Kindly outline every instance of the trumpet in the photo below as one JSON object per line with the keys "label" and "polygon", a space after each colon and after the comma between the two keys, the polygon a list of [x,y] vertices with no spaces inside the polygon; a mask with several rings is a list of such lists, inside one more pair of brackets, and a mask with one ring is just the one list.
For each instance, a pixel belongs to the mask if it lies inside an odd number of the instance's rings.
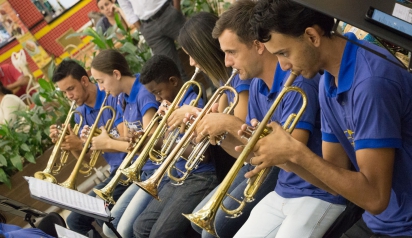
{"label": "trumpet", "polygon": [[[139,134],[134,145],[132,150],[129,151],[116,171],[114,176],[106,186],[101,189],[93,189],[94,192],[101,198],[107,202],[111,204],[117,203],[114,201],[113,194],[114,190],[118,183],[119,183],[125,186],[129,184],[131,179],[138,179],[135,174],[131,173],[126,181],[121,179],[123,175],[123,170],[129,166],[131,162],[140,148],[142,147],[145,141],[153,127],[157,124],[160,116],[157,113],[152,119],[146,129],[145,133]],[[141,169],[144,164],[137,168]]]}
{"label": "trumpet", "polygon": [[[166,125],[167,120],[173,111],[174,106],[172,105],[168,111],[163,117],[161,115],[157,114],[153,117],[146,129],[145,133],[143,135],[139,135],[132,150],[128,153],[122,162],[111,181],[102,189],[93,189],[94,192],[101,198],[109,203],[114,204],[113,194],[114,190],[118,183],[126,186],[131,181],[140,181],[140,172],[147,160],[147,154],[149,153],[150,158],[154,157],[153,162],[157,163],[165,153],[167,153],[169,148],[168,146],[163,146],[160,152],[154,151],[152,147],[156,144],[158,140],[165,132],[167,128]],[[144,144],[144,143],[152,129],[159,121],[159,124],[155,131],[152,135],[149,142],[145,146],[145,147],[136,160],[131,166],[127,168],[134,157],[139,150]],[[197,68],[190,82],[195,79],[196,75],[201,71]],[[120,180],[123,173],[127,178],[127,180]],[[200,98],[200,96],[194,100],[197,102]],[[167,137],[171,141],[171,137]]]}
{"label": "trumpet", "polygon": [[223,205],[223,201],[226,196],[231,197],[228,193],[228,191],[237,174],[244,164],[246,159],[252,151],[258,140],[269,134],[272,130],[266,126],[275,111],[284,97],[289,92],[294,91],[301,94],[302,98],[302,105],[297,114],[294,113],[290,115],[283,126],[283,129],[291,133],[295,127],[306,108],[307,102],[307,98],[305,92],[301,89],[297,87],[291,86],[298,75],[299,74],[292,71],[281,91],[265,116],[258,125],[255,130],[251,131],[251,134],[245,147],[240,155],[222,182],[220,186],[203,208],[192,214],[183,214],[187,219],[216,237],[218,236],[215,230],[214,222],[217,211],[219,207],[233,218],[240,216],[246,203],[254,200],[254,196],[266,177],[270,170],[270,168],[263,169],[256,175],[248,180],[247,185],[244,191],[244,197],[242,201],[235,199],[240,205],[236,209],[230,210]]}
{"label": "trumpet", "polygon": [[196,168],[198,164],[202,162],[204,155],[203,155],[209,144],[209,138],[205,138],[196,146],[187,159],[185,166],[186,170],[180,179],[172,175],[171,172],[177,162],[190,144],[194,137],[194,131],[202,118],[206,115],[211,112],[213,104],[217,103],[226,90],[232,91],[235,94],[234,101],[225,112],[230,113],[236,105],[238,101],[238,94],[234,88],[228,86],[238,71],[234,69],[230,77],[224,86],[218,88],[201,112],[191,124],[189,123],[184,135],[162,164],[150,178],[145,181],[136,183],[139,187],[147,192],[159,201],[158,192],[158,187],[167,170],[169,178],[180,184],[182,184],[184,180],[188,177],[192,170]]}
{"label": "trumpet", "polygon": [[64,123],[64,127],[61,133],[57,142],[54,147],[46,167],[43,171],[39,171],[34,174],[34,177],[38,179],[45,180],[52,183],[57,183],[57,181],[53,175],[58,174],[66,163],[69,155],[69,151],[61,151],[60,158],[60,163],[55,166],[58,155],[58,151],[59,151],[64,140],[65,135],[69,133],[70,120],[72,119],[73,115],[77,113],[80,118],[79,124],[75,124],[73,130],[75,134],[77,134],[83,122],[83,116],[79,112],[75,110],[75,101],[72,101],[70,109]]}
{"label": "trumpet", "polygon": [[[82,167],[79,171],[79,173],[84,175],[86,177],[90,176],[92,173],[92,171],[96,164],[99,157],[102,153],[102,151],[100,150],[95,150],[91,152],[89,163],[83,162],[82,163],[83,169]],[[87,135],[87,137],[95,137],[101,134],[102,131],[100,129],[96,128],[93,135],[92,136],[89,129],[89,131]],[[110,133],[108,137],[113,138],[113,137]],[[107,123],[105,128],[108,128]]]}
{"label": "trumpet", "polygon": [[[81,153],[71,174],[68,179],[64,182],[59,184],[62,186],[70,189],[77,190],[76,185],[77,175],[81,170],[81,166],[84,166],[84,159],[87,153],[92,139],[98,126],[98,123],[102,115],[104,110],[111,110],[112,114],[112,118],[107,121],[105,127],[108,132],[110,130],[115,120],[116,114],[115,110],[110,106],[104,106],[110,93],[106,92],[106,95],[103,101],[102,106],[97,116],[93,125],[90,130],[90,134],[87,139],[85,143]],[[94,152],[96,153],[92,153],[89,164],[92,166],[94,166],[101,152],[102,151]],[[90,173],[91,168],[86,169],[85,174]]]}
{"label": "trumpet", "polygon": [[[154,163],[161,164],[165,158],[171,147],[169,144],[173,143],[178,136],[179,130],[177,129],[170,133],[167,139],[170,142],[163,143],[167,146],[163,146],[160,152],[154,151],[154,147],[157,143],[160,138],[164,135],[167,129],[167,121],[170,116],[177,108],[179,103],[183,100],[186,93],[192,85],[196,85],[200,89],[201,87],[199,83],[194,80],[196,76],[200,71],[197,67],[194,74],[190,80],[184,84],[173,101],[165,115],[162,118],[158,126],[148,142],[140,154],[139,157],[129,168],[122,170],[122,173],[132,180],[133,182],[137,182],[141,181],[140,177],[136,176],[143,167],[149,157]],[[200,90],[199,93],[194,101],[191,102],[191,105],[196,105],[200,99],[202,94]]]}

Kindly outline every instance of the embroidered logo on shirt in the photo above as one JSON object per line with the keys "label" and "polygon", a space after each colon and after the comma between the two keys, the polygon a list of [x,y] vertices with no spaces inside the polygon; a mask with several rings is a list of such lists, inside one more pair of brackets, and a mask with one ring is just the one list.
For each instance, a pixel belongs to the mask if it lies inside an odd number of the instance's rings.
{"label": "embroidered logo on shirt", "polygon": [[344,132],[352,146],[355,147],[354,137],[352,136],[356,133],[352,131],[353,130],[348,129],[345,131]]}

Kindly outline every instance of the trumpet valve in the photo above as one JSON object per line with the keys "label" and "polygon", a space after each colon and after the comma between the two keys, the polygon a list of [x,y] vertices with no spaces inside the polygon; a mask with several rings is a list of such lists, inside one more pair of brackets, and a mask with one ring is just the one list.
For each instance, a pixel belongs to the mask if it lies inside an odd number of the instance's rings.
{"label": "trumpet valve", "polygon": [[241,137],[242,139],[246,139],[248,142],[250,138],[251,138],[255,131],[255,127],[247,126]]}
{"label": "trumpet valve", "polygon": [[269,134],[273,131],[271,128],[267,127],[265,127],[262,133],[259,138],[260,139],[261,139]]}
{"label": "trumpet valve", "polygon": [[228,133],[229,132],[227,132],[223,133],[224,134],[218,136],[216,139],[216,143],[219,147],[223,141],[226,137]]}

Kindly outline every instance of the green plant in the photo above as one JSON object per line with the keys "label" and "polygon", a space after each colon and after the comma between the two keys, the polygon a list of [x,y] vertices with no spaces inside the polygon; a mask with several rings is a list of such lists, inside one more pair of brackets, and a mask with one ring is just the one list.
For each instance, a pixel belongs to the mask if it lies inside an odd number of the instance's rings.
{"label": "green plant", "polygon": [[181,7],[182,11],[185,16],[189,17],[194,14],[200,12],[208,12],[217,15],[217,16],[221,14],[223,10],[226,10],[230,5],[230,3],[223,0],[184,0],[182,1],[181,2]]}
{"label": "green plant", "polygon": [[130,32],[129,28],[125,28],[121,22],[120,18],[118,14],[115,14],[116,25],[111,27],[104,33],[99,28],[97,31],[90,27],[84,29],[82,33],[75,33],[68,36],[68,37],[75,36],[88,36],[92,37],[92,41],[95,45],[98,50],[111,49],[116,49],[120,51],[125,57],[127,61],[132,72],[140,72],[143,65],[152,55],[151,51],[149,47],[144,40],[140,32],[138,31]]}
{"label": "green plant", "polygon": [[[11,189],[11,185],[9,177],[14,173],[23,169],[24,164],[28,162],[35,163],[35,158],[40,155],[48,148],[52,145],[49,135],[49,127],[59,121],[63,121],[66,116],[70,106],[62,93],[54,87],[53,83],[43,79],[39,79],[40,89],[32,96],[34,103],[31,108],[25,111],[18,111],[14,112],[17,116],[18,120],[12,124],[0,125],[0,182],[4,183]],[[54,63],[48,71],[52,73]]]}

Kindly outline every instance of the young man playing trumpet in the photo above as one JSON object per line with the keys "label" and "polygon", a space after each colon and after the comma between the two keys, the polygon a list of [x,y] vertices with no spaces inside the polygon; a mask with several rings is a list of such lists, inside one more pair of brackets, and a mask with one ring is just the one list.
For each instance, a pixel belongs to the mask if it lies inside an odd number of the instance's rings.
{"label": "young man playing trumpet", "polygon": [[[410,184],[412,177],[412,96],[412,74],[405,69],[392,63],[398,61],[387,50],[359,39],[352,33],[345,34],[346,40],[332,32],[334,24],[333,18],[289,0],[259,0],[256,5],[252,24],[259,40],[264,43],[269,51],[277,56],[283,69],[300,71],[309,78],[320,70],[325,70],[319,85],[319,99],[322,112],[322,142],[323,158],[313,153],[289,135],[275,123],[270,124],[274,131],[257,143],[253,150],[255,154],[253,162],[259,165],[248,177],[258,172],[263,168],[282,164],[317,186],[341,195],[366,210],[361,219],[341,237],[412,237],[412,188]],[[352,165],[356,171],[351,170]]]}
{"label": "young man playing trumpet", "polygon": [[[190,223],[180,213],[190,212],[197,204],[202,199],[217,185],[217,179],[214,166],[212,162],[208,161],[210,156],[208,149],[204,154],[205,158],[179,186],[172,181],[164,185],[159,194],[160,201],[152,200],[144,211],[139,216],[134,223],[133,228],[135,237],[182,237],[190,227]],[[153,94],[155,95],[157,100],[162,102],[159,113],[164,113],[175,99],[184,84],[177,67],[171,59],[162,55],[155,55],[144,66],[140,80],[143,85]],[[199,94],[195,91],[200,89],[190,86],[178,104],[179,108],[174,110],[168,121],[168,126],[171,126],[170,131],[177,130],[176,125],[173,125],[173,121],[182,121],[186,112],[193,107],[187,107]],[[175,163],[176,168],[174,172],[176,177],[180,178],[186,170],[185,168],[186,160],[181,158]],[[196,106],[202,108],[204,104],[201,97]]]}
{"label": "young man playing trumpet", "polygon": [[[273,185],[268,192],[267,186],[258,188],[255,201],[247,203],[240,217],[234,219],[226,218],[227,214],[219,209],[214,223],[217,234],[221,237],[233,237],[248,217],[248,223],[254,222],[246,232],[242,227],[236,237],[321,237],[345,208],[343,197],[335,196],[306,182],[294,174],[281,169],[278,175],[272,171],[263,182]],[[250,30],[249,20],[253,15],[254,1],[237,1],[225,12],[221,15],[213,31],[213,37],[218,38],[222,49],[226,54],[226,65],[239,69],[241,78],[257,77],[252,81],[249,92],[247,124],[253,128],[257,126],[256,122],[261,120],[269,113],[271,121],[276,121],[284,125],[290,114],[298,112],[302,105],[303,100],[301,95],[293,91],[286,94],[281,100],[275,112],[268,112],[291,73],[282,70],[278,63],[277,57],[269,52],[262,43],[258,42]],[[299,88],[306,94],[308,105],[305,111],[297,123],[292,136],[308,147],[314,153],[321,154],[320,141],[320,115],[318,99],[318,89],[319,75],[314,75],[313,80],[308,80],[301,76],[297,77],[292,85]],[[201,139],[204,135],[208,135],[212,138],[226,131],[230,133],[221,145],[235,157],[239,157],[240,153],[234,150],[234,145],[248,145],[246,141],[238,136],[238,130],[243,123],[230,116],[212,113],[205,117],[201,124],[197,129],[198,135],[197,140]],[[239,200],[243,200],[246,183],[244,174],[256,165],[252,159],[249,165],[244,166],[237,174],[233,184],[236,188],[230,188],[230,194]],[[240,205],[231,198],[225,198],[223,204],[229,209],[235,209]],[[220,187],[228,185],[222,183],[217,191],[221,191]],[[195,212],[204,206],[198,205]],[[204,231],[201,236],[208,237]],[[217,127],[215,121],[221,122]],[[258,224],[265,223],[266,227]],[[274,170],[278,168],[267,168]]]}
{"label": "young man playing trumpet", "polygon": [[[84,68],[72,60],[65,60],[55,69],[52,80],[57,86],[66,96],[70,101],[74,101],[78,106],[76,110],[83,116],[83,124],[79,125],[81,129],[86,125],[90,126],[97,122],[99,127],[106,125],[107,121],[113,117],[112,112],[108,110],[103,111],[99,121],[95,121],[101,107],[106,106],[110,106],[116,109],[117,105],[117,98],[109,95],[104,106],[102,104],[105,97],[105,92],[100,90],[97,85],[90,82],[88,75]],[[70,229],[84,235],[94,228],[91,224],[95,219],[76,213],[72,212],[66,219],[68,225]],[[62,150],[70,150],[75,156],[79,155],[83,148],[83,142],[78,135],[74,134],[72,129],[69,127],[70,135],[60,135],[65,137],[61,147]],[[101,190],[111,179],[115,171],[122,161],[126,154],[120,153],[104,153],[103,156],[110,166],[110,176],[104,181],[94,187]],[[122,134],[122,117],[118,112],[115,116],[115,121],[110,132],[113,136],[117,137]],[[59,130],[55,125],[50,126],[50,137],[55,144],[59,136]],[[116,201],[125,190],[127,186],[117,186],[114,193],[114,198]],[[75,121],[78,125],[80,121],[79,115],[75,114]],[[95,192],[90,192],[89,195],[96,196]]]}

